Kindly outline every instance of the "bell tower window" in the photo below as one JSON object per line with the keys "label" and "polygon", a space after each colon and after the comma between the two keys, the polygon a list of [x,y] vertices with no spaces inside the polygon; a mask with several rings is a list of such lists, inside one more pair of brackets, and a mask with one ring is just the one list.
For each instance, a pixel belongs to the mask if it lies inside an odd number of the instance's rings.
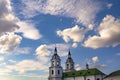
{"label": "bell tower window", "polygon": [[54,70],[52,70],[52,76],[54,74]]}
{"label": "bell tower window", "polygon": [[54,61],[52,61],[52,66],[54,66]]}
{"label": "bell tower window", "polygon": [[58,70],[58,74],[60,74],[60,70]]}

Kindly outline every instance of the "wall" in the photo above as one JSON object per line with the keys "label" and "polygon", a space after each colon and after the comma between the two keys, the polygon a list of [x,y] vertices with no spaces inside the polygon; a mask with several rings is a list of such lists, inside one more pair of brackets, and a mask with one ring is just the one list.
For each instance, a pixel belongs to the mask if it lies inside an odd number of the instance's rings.
{"label": "wall", "polygon": [[105,80],[120,80],[120,76],[115,76],[113,77],[109,77],[103,79]]}

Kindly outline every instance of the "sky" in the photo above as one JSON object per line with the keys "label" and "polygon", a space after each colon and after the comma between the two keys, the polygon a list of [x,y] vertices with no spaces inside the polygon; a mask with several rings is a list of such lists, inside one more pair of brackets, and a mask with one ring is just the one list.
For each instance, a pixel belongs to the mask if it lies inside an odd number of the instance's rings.
{"label": "sky", "polygon": [[73,59],[75,63],[75,69],[78,70],[84,69],[87,62],[90,68],[97,68],[103,72],[103,73],[108,74],[112,72],[120,69],[120,9],[120,0],[0,0],[0,79],[3,80],[47,80],[48,76],[48,69],[50,65],[50,59],[54,53],[54,49],[56,45],[58,54],[61,58],[61,64],[64,70],[65,68],[65,62],[67,58],[68,51],[70,50]]}

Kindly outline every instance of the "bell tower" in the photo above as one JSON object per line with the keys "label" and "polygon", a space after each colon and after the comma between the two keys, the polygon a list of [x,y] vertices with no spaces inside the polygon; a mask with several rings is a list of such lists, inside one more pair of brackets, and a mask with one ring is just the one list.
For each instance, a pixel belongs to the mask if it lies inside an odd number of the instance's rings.
{"label": "bell tower", "polygon": [[74,62],[72,58],[71,59],[71,54],[69,49],[68,56],[68,57],[66,61],[66,67],[65,71],[71,71],[75,70],[74,67]]}
{"label": "bell tower", "polygon": [[61,60],[58,54],[57,53],[57,48],[55,47],[53,56],[52,57],[51,62],[51,66],[49,68],[49,76],[48,80],[62,80],[63,68],[62,70],[61,64]]}

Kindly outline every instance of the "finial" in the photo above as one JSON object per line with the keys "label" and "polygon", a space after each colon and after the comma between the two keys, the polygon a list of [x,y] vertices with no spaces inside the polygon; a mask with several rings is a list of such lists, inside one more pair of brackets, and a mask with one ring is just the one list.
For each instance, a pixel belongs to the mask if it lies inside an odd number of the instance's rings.
{"label": "finial", "polygon": [[55,47],[54,54],[57,54],[57,48],[55,43]]}
{"label": "finial", "polygon": [[70,50],[69,48],[68,57],[69,58],[71,58],[71,55]]}
{"label": "finial", "polygon": [[86,68],[88,71],[89,67],[88,63],[86,63],[86,64]]}

